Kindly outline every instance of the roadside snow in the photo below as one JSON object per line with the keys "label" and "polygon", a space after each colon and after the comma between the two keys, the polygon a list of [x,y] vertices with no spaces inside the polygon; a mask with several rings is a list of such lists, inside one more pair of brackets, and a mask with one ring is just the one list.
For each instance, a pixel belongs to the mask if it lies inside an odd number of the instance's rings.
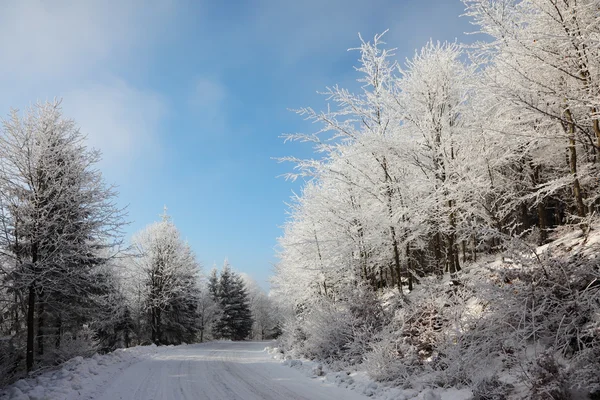
{"label": "roadside snow", "polygon": [[334,371],[327,371],[326,367],[316,361],[292,359],[284,355],[279,348],[266,347],[265,349],[275,360],[280,360],[283,365],[302,371],[306,375],[320,381],[355,391],[365,396],[380,400],[469,400],[473,398],[472,390],[451,388],[447,389],[427,389],[422,391],[418,391],[413,389],[403,389],[386,386],[385,384],[376,382],[369,378],[365,371],[350,372],[344,371],[332,372]]}
{"label": "roadside snow", "polygon": [[162,347],[150,346],[116,351],[110,354],[85,359],[77,357],[51,371],[41,373],[34,377],[19,381],[0,392],[0,400],[73,400],[77,399],[98,400],[278,400],[332,400],[337,399],[354,400],[367,399],[364,394],[344,389],[333,376],[329,381],[318,381],[308,378],[302,372],[287,368],[264,351],[265,342],[235,342],[220,341],[201,344]]}
{"label": "roadside snow", "polygon": [[97,354],[90,358],[75,357],[52,370],[43,372],[26,379],[22,379],[7,387],[0,390],[0,400],[54,400],[58,399],[71,400],[89,398],[123,370],[142,360],[154,357],[170,347],[142,346],[126,349],[119,349],[111,353],[103,355]]}

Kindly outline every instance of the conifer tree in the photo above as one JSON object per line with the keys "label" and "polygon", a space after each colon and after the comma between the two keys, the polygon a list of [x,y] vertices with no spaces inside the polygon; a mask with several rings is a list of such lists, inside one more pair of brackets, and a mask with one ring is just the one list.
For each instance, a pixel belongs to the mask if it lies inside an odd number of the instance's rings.
{"label": "conifer tree", "polygon": [[100,172],[94,168],[100,157],[97,151],[87,149],[83,143],[84,137],[73,121],[63,117],[59,101],[36,104],[22,118],[15,109],[0,129],[0,191],[3,221],[3,256],[9,258],[12,270],[4,277],[5,285],[11,287],[20,303],[15,309],[22,309],[24,315],[15,314],[15,328],[25,317],[26,335],[26,368],[30,371],[34,364],[34,352],[42,356],[51,329],[55,334],[55,346],[59,347],[61,334],[69,331],[76,335],[83,324],[88,322],[98,305],[94,297],[105,293],[104,280],[98,279],[97,268],[105,263],[107,258],[100,252],[120,243],[123,213],[113,203],[115,192],[105,185]]}
{"label": "conifer tree", "polygon": [[151,342],[158,344],[177,344],[194,340],[197,332],[197,307],[199,294],[198,285],[199,266],[189,245],[181,239],[179,231],[166,213],[166,208],[161,221],[150,225],[134,237],[133,243],[140,256],[134,262],[133,268],[137,269],[137,273],[133,274],[136,278],[141,277],[143,284],[141,295],[142,299],[142,305],[147,314]]}
{"label": "conifer tree", "polygon": [[247,338],[251,331],[253,322],[250,310],[248,296],[244,283],[240,276],[232,271],[228,262],[226,261],[220,275],[219,280],[217,293],[218,303],[221,310],[221,314],[215,325],[215,333],[218,338],[237,340],[243,340]]}

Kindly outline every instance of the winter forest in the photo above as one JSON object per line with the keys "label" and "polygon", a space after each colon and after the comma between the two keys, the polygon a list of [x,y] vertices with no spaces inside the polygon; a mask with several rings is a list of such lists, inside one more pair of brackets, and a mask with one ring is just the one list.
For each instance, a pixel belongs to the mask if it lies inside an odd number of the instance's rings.
{"label": "winter forest", "polygon": [[312,143],[315,155],[312,159],[283,158],[295,165],[289,179],[306,178],[302,192],[293,198],[280,246],[280,259],[273,281],[273,295],[280,302],[284,320],[282,346],[296,356],[321,360],[339,369],[354,368],[366,370],[373,379],[410,388],[468,386],[476,399],[530,398],[535,399],[572,399],[600,397],[600,259],[598,214],[600,203],[600,3],[595,0],[464,0],[467,15],[484,40],[468,45],[429,42],[405,63],[395,59],[393,45],[384,43],[385,34],[360,43],[357,72],[361,90],[351,91],[335,85],[324,92],[331,106],[324,111],[302,108],[297,113],[319,125],[317,132],[285,135],[285,140]]}
{"label": "winter forest", "polygon": [[478,41],[469,44],[430,41],[406,60],[399,59],[384,33],[357,41],[356,91],[336,85],[325,88],[326,109],[296,109],[299,118],[313,122],[314,132],[284,134],[283,141],[310,144],[312,157],[287,156],[277,160],[290,166],[286,179],[302,181],[302,189],[289,200],[268,295],[247,275],[237,271],[227,262],[206,272],[167,211],[129,239],[124,236],[128,210],[117,207],[117,189],[105,182],[97,166],[101,153],[86,146],[84,128],[63,114],[60,101],[38,103],[23,112],[13,111],[3,119],[0,131],[0,387],[74,359],[136,346],[166,346],[215,341],[276,340],[271,350],[291,366],[313,365],[313,378],[336,373],[335,384],[350,386],[347,375],[364,373],[370,383],[364,394],[377,397],[376,387],[403,389],[395,398],[443,399],[431,389],[467,389],[472,399],[600,399],[600,37],[600,0],[462,0]]}
{"label": "winter forest", "polygon": [[105,184],[99,171],[95,167],[100,154],[85,148],[82,134],[73,121],[62,116],[59,102],[37,104],[22,115],[15,110],[3,122],[0,140],[1,235],[0,298],[0,384],[8,383],[30,371],[62,363],[76,356],[90,356],[97,352],[106,353],[122,347],[151,344],[162,345],[199,342],[216,339],[242,340],[247,338],[266,339],[274,334],[275,325],[267,296],[254,281],[235,272],[226,261],[219,274],[215,267],[208,276],[204,276],[194,254],[165,210],[161,218],[133,236],[130,243],[124,243],[121,230],[126,222],[126,211],[115,206],[115,189]]}

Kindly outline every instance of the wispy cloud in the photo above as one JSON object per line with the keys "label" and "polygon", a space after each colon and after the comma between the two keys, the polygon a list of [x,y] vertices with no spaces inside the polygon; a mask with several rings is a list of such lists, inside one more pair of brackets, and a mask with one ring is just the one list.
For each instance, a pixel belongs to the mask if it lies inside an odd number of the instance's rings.
{"label": "wispy cloud", "polygon": [[117,56],[127,56],[127,51],[146,35],[148,25],[154,29],[161,26],[160,19],[167,18],[172,9],[170,1],[144,1],[140,0],[124,1],[111,0],[99,1],[68,1],[64,0],[50,1],[22,0],[14,1],[2,2],[0,13],[0,47],[4,62],[0,63],[0,71],[11,76],[31,79],[64,77],[85,72],[85,68],[103,67]]}
{"label": "wispy cloud", "polygon": [[108,84],[94,84],[65,93],[63,103],[65,114],[74,119],[88,137],[89,145],[102,151],[103,155],[102,168],[112,174],[116,171],[120,173],[127,172],[142,156],[147,162],[156,161],[159,156],[160,140],[158,131],[160,126],[160,122],[167,110],[166,104],[161,97],[154,93],[136,89],[121,81],[115,81]]}
{"label": "wispy cloud", "polygon": [[149,42],[160,39],[175,14],[175,7],[170,0],[133,0],[73,1],[10,0],[0,4],[0,52],[3,60],[0,64],[0,86],[3,90],[0,106],[0,113],[5,116],[9,107],[22,108],[39,100],[62,97],[65,115],[76,120],[82,131],[88,134],[90,145],[104,151],[103,169],[111,168],[126,174],[136,162],[141,162],[141,155],[156,154],[159,140],[157,127],[167,111],[164,100],[156,93],[136,86],[121,77],[123,70],[128,68],[132,62],[140,62],[139,57],[149,46]]}

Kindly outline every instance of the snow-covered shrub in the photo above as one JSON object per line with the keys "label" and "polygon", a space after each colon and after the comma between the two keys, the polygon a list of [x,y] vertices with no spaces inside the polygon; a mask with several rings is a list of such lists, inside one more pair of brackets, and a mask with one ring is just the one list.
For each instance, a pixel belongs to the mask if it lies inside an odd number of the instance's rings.
{"label": "snow-covered shrub", "polygon": [[497,376],[494,376],[489,378],[481,380],[475,384],[471,385],[471,388],[473,392],[473,400],[503,400],[507,399],[508,393],[513,389],[513,385],[500,381]]}
{"label": "snow-covered shrub", "polygon": [[98,351],[99,347],[98,343],[94,338],[94,333],[88,328],[84,328],[76,334],[67,333],[62,335],[58,348],[54,348],[50,349],[44,354],[43,359],[46,364],[51,364],[58,365],[71,359],[78,356],[84,357],[90,357]]}
{"label": "snow-covered shrub", "polygon": [[[461,305],[467,292],[463,289],[435,278],[423,279],[423,286],[413,293],[400,307],[395,306],[395,315],[392,322],[373,338],[370,351],[364,356],[364,363],[370,376],[377,380],[394,381],[405,386],[416,385],[442,385],[463,383],[467,380],[465,371],[466,365],[458,364],[454,361],[464,349],[459,349],[460,337],[458,324],[465,309]],[[387,303],[397,303],[392,299],[387,298]]]}
{"label": "snow-covered shrub", "polygon": [[514,308],[521,317],[521,325],[515,328],[516,339],[545,349],[541,356],[524,356],[531,366],[523,378],[532,384],[534,393],[553,393],[552,396],[567,396],[570,390],[585,390],[591,392],[600,389],[600,363],[598,356],[600,345],[600,265],[593,254],[600,250],[596,245],[582,251],[586,238],[578,242],[570,243],[558,243],[543,254],[537,255],[530,260],[520,259],[520,268],[511,269],[504,277],[513,284],[512,294],[521,308]]}
{"label": "snow-covered shrub", "polygon": [[20,349],[14,339],[15,338],[0,338],[0,388],[8,384],[17,379],[16,377],[19,373],[19,369],[24,360],[22,353],[22,349]]}
{"label": "snow-covered shrub", "polygon": [[327,299],[322,299],[320,306],[314,308],[309,312],[305,314],[304,325],[305,323],[306,340],[303,346],[303,352],[306,357],[320,359],[327,361],[336,361],[341,360],[347,357],[346,352],[349,344],[353,339],[352,320],[352,316],[346,304],[342,303],[336,303]]}
{"label": "snow-covered shrub", "polygon": [[406,385],[410,382],[410,378],[417,370],[421,369],[417,348],[407,343],[403,339],[400,333],[402,331],[392,322],[373,338],[371,345],[371,350],[365,354],[363,364],[370,377],[378,381],[391,381]]}
{"label": "snow-covered shrub", "polygon": [[387,317],[375,293],[366,287],[360,285],[348,287],[343,290],[344,296],[334,300],[327,297],[321,297],[314,300],[310,307],[305,307],[298,311],[295,316],[288,318],[284,324],[283,334],[279,339],[279,345],[288,350],[293,349],[295,355],[322,360],[330,363],[335,368],[340,368],[349,364],[359,364],[362,360],[363,356],[370,348],[373,336],[379,332],[387,321]]}
{"label": "snow-covered shrub", "polygon": [[532,383],[531,398],[535,400],[553,399],[558,400],[570,400],[572,398],[569,392],[569,384],[567,374],[565,368],[560,365],[551,351],[547,351],[538,356],[529,371],[530,379]]}
{"label": "snow-covered shrub", "polygon": [[302,347],[307,337],[305,332],[302,326],[303,318],[299,316],[297,317],[289,317],[284,320],[282,334],[277,338],[278,347],[294,354],[302,355]]}

